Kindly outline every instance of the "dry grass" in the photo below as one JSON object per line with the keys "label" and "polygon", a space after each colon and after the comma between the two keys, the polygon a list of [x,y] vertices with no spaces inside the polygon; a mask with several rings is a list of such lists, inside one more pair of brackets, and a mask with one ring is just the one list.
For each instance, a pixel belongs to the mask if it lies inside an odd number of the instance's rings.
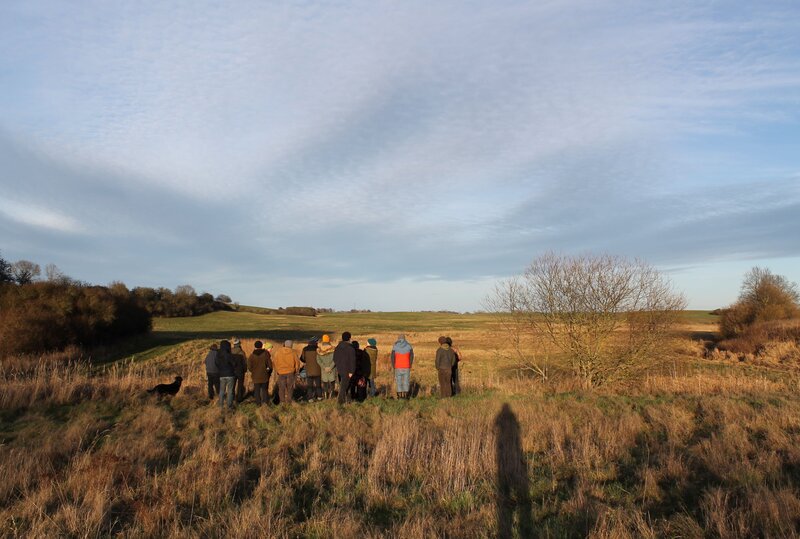
{"label": "dry grass", "polygon": [[[466,331],[452,335],[464,353],[465,394],[445,401],[428,396],[436,390],[432,364],[435,333],[411,334],[419,359],[414,375],[423,396],[408,402],[382,398],[341,408],[330,402],[258,409],[250,401],[225,417],[205,399],[202,359],[210,341],[190,341],[150,360],[96,369],[75,353],[3,363],[4,392],[0,393],[0,472],[0,528],[3,536],[125,536],[354,537],[491,537],[508,528],[517,536],[566,537],[793,537],[800,533],[800,499],[796,484],[800,467],[800,410],[796,379],[779,370],[752,370],[736,362],[713,368],[695,359],[696,345],[679,341],[661,369],[629,386],[588,393],[555,375],[547,384],[514,373],[506,349],[483,346],[492,339],[486,331]],[[146,396],[144,389],[179,372],[186,386],[176,398],[162,401]],[[375,334],[382,352],[388,351],[395,334]],[[391,377],[385,368],[378,373],[378,383],[391,393]],[[507,520],[507,527],[498,527],[498,516]],[[502,415],[505,402],[513,415]],[[243,342],[248,352],[254,338]]]}

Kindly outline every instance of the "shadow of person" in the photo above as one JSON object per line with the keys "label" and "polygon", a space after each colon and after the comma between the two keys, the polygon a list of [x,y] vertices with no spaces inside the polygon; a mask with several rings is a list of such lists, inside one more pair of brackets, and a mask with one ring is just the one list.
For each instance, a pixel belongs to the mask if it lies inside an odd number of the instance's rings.
{"label": "shadow of person", "polygon": [[524,538],[533,536],[532,507],[529,491],[529,483],[527,463],[522,447],[519,422],[510,407],[506,402],[495,419],[494,425],[496,438],[497,494],[497,537],[502,538],[520,537]]}

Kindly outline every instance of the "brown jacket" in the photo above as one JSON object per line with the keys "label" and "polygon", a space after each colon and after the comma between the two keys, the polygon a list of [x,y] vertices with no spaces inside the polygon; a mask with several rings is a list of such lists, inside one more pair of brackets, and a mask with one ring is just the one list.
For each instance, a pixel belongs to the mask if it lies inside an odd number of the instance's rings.
{"label": "brown jacket", "polygon": [[291,374],[299,372],[301,366],[297,352],[290,348],[282,347],[275,352],[273,360],[273,365],[275,370],[278,375],[282,375]]}
{"label": "brown jacket", "polygon": [[442,344],[436,353],[435,365],[437,369],[442,370],[451,369],[455,362],[455,355],[448,344]]}
{"label": "brown jacket", "polygon": [[252,382],[255,383],[268,383],[272,367],[272,362],[270,353],[263,349],[256,349],[250,356],[247,361],[248,370],[251,372]]}
{"label": "brown jacket", "polygon": [[316,377],[321,376],[321,368],[317,360],[318,351],[317,350],[317,346],[308,346],[303,349],[301,360],[305,363],[306,375]]}

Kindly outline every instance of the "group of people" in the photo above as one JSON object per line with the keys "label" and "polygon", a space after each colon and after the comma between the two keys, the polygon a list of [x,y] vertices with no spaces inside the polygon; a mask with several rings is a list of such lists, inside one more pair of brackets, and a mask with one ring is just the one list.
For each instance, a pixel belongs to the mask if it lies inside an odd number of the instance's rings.
{"label": "group of people", "polygon": [[[291,403],[294,399],[297,381],[305,385],[305,400],[309,402],[337,397],[339,403],[343,404],[351,400],[362,401],[377,394],[375,379],[378,363],[377,341],[372,337],[367,340],[368,345],[362,348],[358,341],[351,341],[351,332],[344,332],[339,343],[334,348],[329,335],[323,335],[321,339],[313,336],[299,354],[294,348],[293,340],[287,340],[276,351],[271,343],[258,340],[254,344],[254,351],[247,357],[239,339],[223,340],[218,344],[213,344],[205,359],[209,398],[212,402],[218,395],[220,408],[232,407],[246,398],[245,375],[249,372],[253,387],[252,392],[256,405],[267,404],[270,400],[268,388],[273,371],[277,377],[271,399],[273,403]],[[458,365],[463,358],[450,337],[439,337],[435,363],[442,397],[450,397],[460,392]],[[394,374],[397,398],[410,398],[410,374],[414,359],[414,350],[403,334],[399,335],[389,355],[390,364]]]}

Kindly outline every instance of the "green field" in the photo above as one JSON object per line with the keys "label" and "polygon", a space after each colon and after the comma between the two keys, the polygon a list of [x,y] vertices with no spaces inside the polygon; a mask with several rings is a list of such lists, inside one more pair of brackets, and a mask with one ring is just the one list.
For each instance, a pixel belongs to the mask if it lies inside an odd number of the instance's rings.
{"label": "green field", "polygon": [[[98,364],[134,357],[138,360],[149,358],[164,352],[177,344],[191,340],[211,340],[228,339],[234,336],[244,339],[264,339],[280,342],[287,339],[301,341],[327,333],[335,337],[347,330],[355,335],[436,332],[447,334],[456,332],[493,331],[495,327],[493,314],[464,314],[417,312],[345,313],[325,313],[314,317],[220,311],[196,317],[154,319],[153,331],[149,335],[132,339],[109,350],[101,350],[98,354]],[[683,324],[708,325],[708,331],[714,332],[718,317],[706,311],[684,311]]]}

